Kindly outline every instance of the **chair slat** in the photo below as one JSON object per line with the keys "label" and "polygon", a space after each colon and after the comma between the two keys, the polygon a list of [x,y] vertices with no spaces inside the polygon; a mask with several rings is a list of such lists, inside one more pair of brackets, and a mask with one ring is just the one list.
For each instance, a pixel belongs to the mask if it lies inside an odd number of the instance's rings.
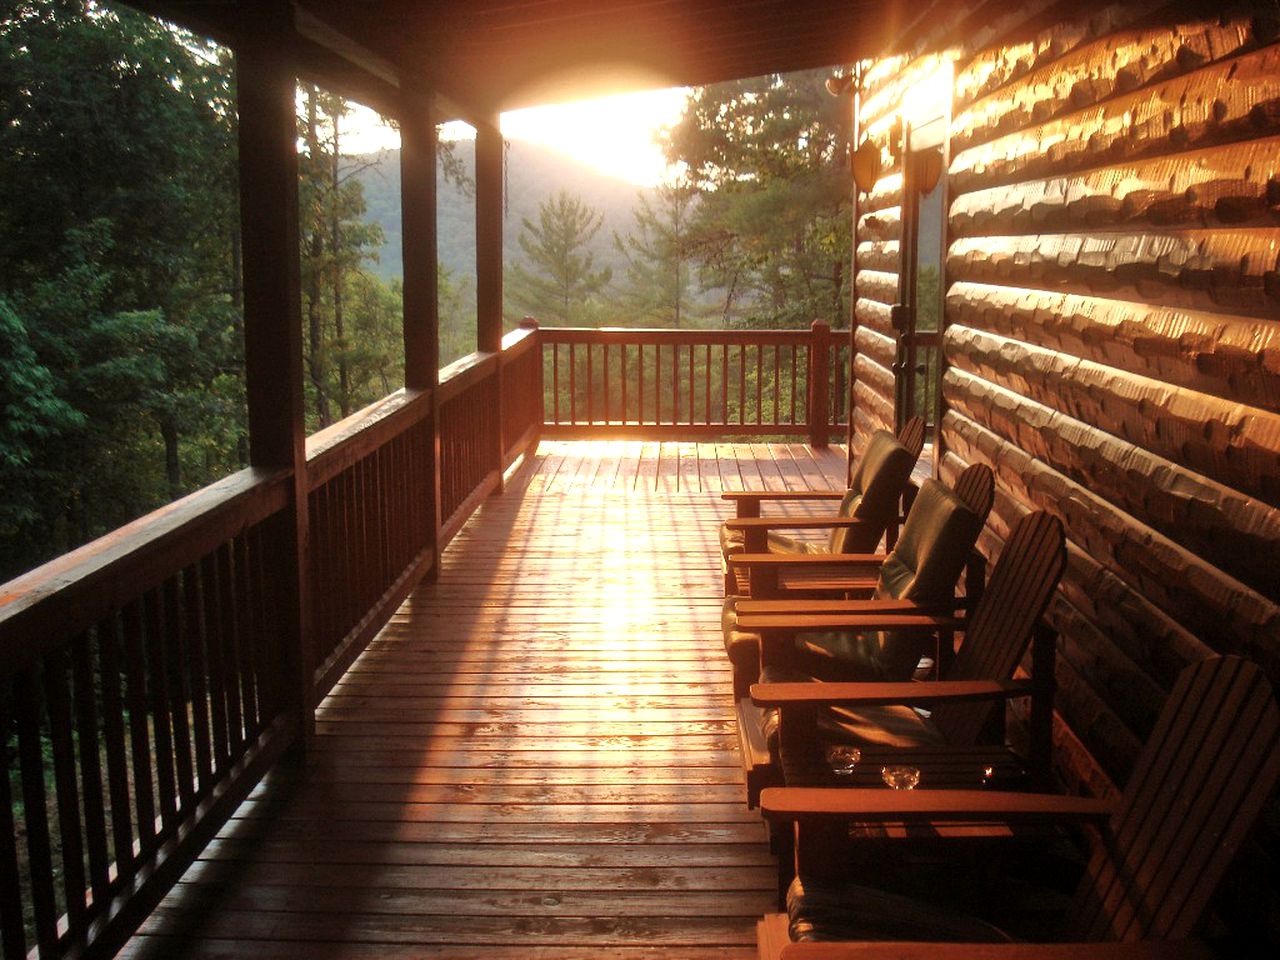
{"label": "chair slat", "polygon": [[1280,718],[1268,680],[1257,665],[1236,657],[1209,659],[1186,669],[1181,675],[1134,770],[1111,829],[1092,859],[1078,894],[1071,927],[1077,937],[1090,940],[1179,938],[1192,933],[1229,860],[1244,838],[1280,774]]}

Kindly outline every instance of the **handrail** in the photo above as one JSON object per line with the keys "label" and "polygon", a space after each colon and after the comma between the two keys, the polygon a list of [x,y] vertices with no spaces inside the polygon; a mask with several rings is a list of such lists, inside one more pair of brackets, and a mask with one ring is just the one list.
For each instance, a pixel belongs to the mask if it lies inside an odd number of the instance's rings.
{"label": "handrail", "polygon": [[[92,626],[120,604],[125,595],[136,595],[161,583],[169,574],[199,560],[218,545],[280,510],[286,503],[288,471],[247,468],[160,508],[0,586],[0,679],[21,671],[68,638]],[[13,638],[22,635],[20,646]]]}
{"label": "handrail", "polygon": [[816,322],[804,330],[698,330],[638,328],[538,328],[543,351],[544,434],[564,438],[620,436],[642,439],[717,439],[734,436],[801,435],[817,446],[844,432],[847,413],[848,332],[831,330],[826,323]]}

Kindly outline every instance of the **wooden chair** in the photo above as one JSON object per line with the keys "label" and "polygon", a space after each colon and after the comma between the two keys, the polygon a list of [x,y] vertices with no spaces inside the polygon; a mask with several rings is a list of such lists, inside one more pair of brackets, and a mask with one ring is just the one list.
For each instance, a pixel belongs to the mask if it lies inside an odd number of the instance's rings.
{"label": "wooden chair", "polygon": [[[868,611],[952,615],[956,608],[955,587],[993,501],[994,480],[988,467],[974,464],[962,476],[968,501],[946,488],[936,479],[924,482],[893,552],[886,556],[861,556],[864,569],[878,574],[870,583]],[[773,720],[750,701],[749,686],[767,670],[766,679],[808,679],[821,670],[836,671],[835,677],[817,673],[822,679],[910,680],[926,639],[918,631],[908,630],[869,642],[855,634],[839,631],[820,634],[796,633],[796,656],[804,656],[802,664],[784,662],[777,649],[767,658],[758,633],[739,630],[736,622],[725,618],[726,649],[734,665],[738,728],[747,780],[749,806],[754,806],[760,789],[779,780],[767,739]]]}
{"label": "wooden chair", "polygon": [[[736,515],[721,526],[720,539],[726,596],[744,594],[750,589],[746,577],[739,577],[729,563],[730,555],[746,552],[770,552],[782,554],[826,553],[867,553],[875,550],[888,530],[896,526],[913,470],[923,448],[925,424],[919,416],[909,419],[897,435],[883,430],[873,433],[844,491],[735,491],[722,493],[722,499],[736,502]],[[840,501],[834,515],[807,518],[761,517],[761,504],[767,501],[784,503]],[[809,543],[787,536],[781,530],[829,530],[826,544]]]}
{"label": "wooden chair", "polygon": [[[814,599],[855,597],[868,603],[867,610],[883,613],[952,613],[957,607],[954,585],[959,578],[958,568],[966,568],[966,600],[977,600],[985,579],[985,561],[968,544],[966,557],[955,545],[944,544],[942,550],[936,550],[939,521],[933,511],[942,509],[935,491],[925,498],[925,510],[903,526],[904,541],[887,554],[811,554],[807,555],[745,554],[730,556],[731,565],[749,570],[764,598],[804,599],[806,607],[794,609],[785,603],[764,608],[772,612],[811,608]],[[739,605],[757,600],[730,596],[723,604],[721,622],[726,652],[733,666],[735,702],[746,698],[751,684],[759,678],[761,657],[759,635],[738,628]],[[972,465],[958,478],[954,494],[983,523],[994,500],[994,477],[986,465]],[[779,581],[786,581],[794,568],[807,589],[779,589]],[[825,570],[834,571],[830,582],[818,582],[813,571],[825,577]],[[926,481],[926,486],[942,486],[936,481]]]}
{"label": "wooden chair", "polygon": [[[788,913],[765,917],[760,926],[761,956],[791,960],[863,956],[861,940],[911,940],[894,945],[896,958],[1060,957],[1063,951],[991,947],[989,941],[1009,939],[985,917],[964,916],[910,897],[850,884],[836,884],[810,872],[803,838],[812,826],[818,834],[853,824],[906,825],[917,830],[936,830],[941,825],[1093,824],[1099,830],[1089,862],[1062,923],[1044,939],[1071,944],[1080,956],[1197,956],[1195,947],[1178,944],[1192,936],[1224,872],[1270,795],[1280,774],[1280,717],[1269,681],[1257,665],[1237,657],[1216,657],[1188,666],[1179,677],[1119,799],[1113,802],[1080,797],[959,790],[909,791],[778,788],[765,791],[761,806],[774,823],[795,825],[799,874],[788,896]],[[1154,941],[1147,949],[1095,948],[1083,944]],[[935,950],[937,941],[980,941],[980,948]],[[838,951],[835,944],[791,945],[791,940],[846,940]],[[868,837],[860,843],[894,843],[893,839]]]}
{"label": "wooden chair", "polygon": [[[1047,785],[1054,685],[1054,635],[1040,620],[1066,567],[1065,535],[1060,520],[1040,510],[1023,516],[1012,528],[983,596],[960,625],[965,638],[944,681],[895,683],[758,683],[751,688],[751,700],[759,707],[779,711],[778,759],[786,785],[879,785],[879,770],[886,764],[910,763],[920,768],[928,786],[983,786],[992,782],[1013,783],[1029,771],[1042,786]],[[950,630],[958,624],[952,618],[914,615],[883,617],[857,612],[857,602],[844,604],[854,615],[843,614],[831,603],[826,613],[798,615],[815,629],[861,631],[919,631],[928,635]],[[983,746],[983,735],[1001,718],[997,711],[1007,698],[1031,696],[1031,750],[1025,761],[1003,746]],[[852,776],[838,779],[825,761],[825,747],[834,743],[855,745],[864,751],[863,761]],[[796,617],[746,614],[740,618],[740,627],[759,631],[767,649],[777,630],[794,631]],[[1014,673],[1035,636],[1031,681],[1014,681]],[[913,706],[931,706],[931,715],[925,719]]]}

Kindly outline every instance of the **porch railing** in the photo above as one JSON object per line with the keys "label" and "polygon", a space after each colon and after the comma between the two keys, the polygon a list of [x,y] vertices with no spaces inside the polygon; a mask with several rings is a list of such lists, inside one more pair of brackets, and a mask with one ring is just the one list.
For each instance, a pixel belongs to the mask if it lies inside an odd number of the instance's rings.
{"label": "porch railing", "polygon": [[[313,708],[419,579],[433,571],[439,552],[488,494],[502,486],[504,471],[542,436],[722,436],[806,433],[825,442],[842,419],[844,337],[821,326],[794,332],[540,330],[531,322],[504,338],[501,352],[472,355],[444,370],[436,390],[401,391],[308,439],[305,484],[287,471],[244,470],[0,587],[0,746],[5,763],[0,783],[0,943],[7,958],[35,949],[40,957],[109,955],[131,934],[277,758],[305,734]],[[298,557],[294,497],[304,497],[309,534],[305,556]],[[278,572],[300,567],[303,587]]]}
{"label": "porch railing", "polygon": [[816,445],[825,445],[833,435],[843,435],[847,419],[848,334],[817,321],[807,330],[697,330],[542,328],[544,436],[578,439],[608,435],[653,438],[712,438],[730,436],[805,436]]}

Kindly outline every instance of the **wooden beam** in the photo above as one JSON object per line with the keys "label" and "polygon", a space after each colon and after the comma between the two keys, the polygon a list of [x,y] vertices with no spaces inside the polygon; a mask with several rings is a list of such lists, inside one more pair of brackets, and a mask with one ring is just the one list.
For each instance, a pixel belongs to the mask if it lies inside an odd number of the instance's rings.
{"label": "wooden beam", "polygon": [[501,349],[503,296],[503,267],[502,260],[503,228],[504,144],[496,114],[484,119],[477,127],[475,154],[476,192],[477,349],[483,352],[496,352]]}
{"label": "wooden beam", "polygon": [[[475,150],[476,202],[477,350],[483,353],[498,353],[502,350],[503,303],[504,142],[500,131],[498,114],[491,114],[478,123]],[[501,429],[497,429],[492,439],[492,457],[499,479],[498,490],[502,490],[503,456]],[[502,423],[502,373],[500,364],[495,373],[497,380],[497,425]]]}
{"label": "wooden beam", "polygon": [[255,8],[237,51],[241,228],[244,254],[244,312],[247,400],[252,465],[290,470],[289,503],[269,530],[267,544],[274,595],[269,641],[273,654],[271,704],[278,712],[296,715],[304,732],[312,730],[309,604],[306,555],[308,538],[307,477],[303,408],[298,201],[298,167],[295,142],[295,78],[286,54],[292,38],[292,10],[286,3],[265,3]]}
{"label": "wooden beam", "polygon": [[428,452],[428,490],[418,492],[425,502],[432,539],[430,546],[432,560],[426,576],[433,581],[438,575],[441,538],[439,399],[437,389],[439,377],[438,250],[436,174],[437,152],[436,105],[433,96],[417,82],[403,86],[401,97],[401,184],[405,379],[406,389],[431,390],[430,441]]}

